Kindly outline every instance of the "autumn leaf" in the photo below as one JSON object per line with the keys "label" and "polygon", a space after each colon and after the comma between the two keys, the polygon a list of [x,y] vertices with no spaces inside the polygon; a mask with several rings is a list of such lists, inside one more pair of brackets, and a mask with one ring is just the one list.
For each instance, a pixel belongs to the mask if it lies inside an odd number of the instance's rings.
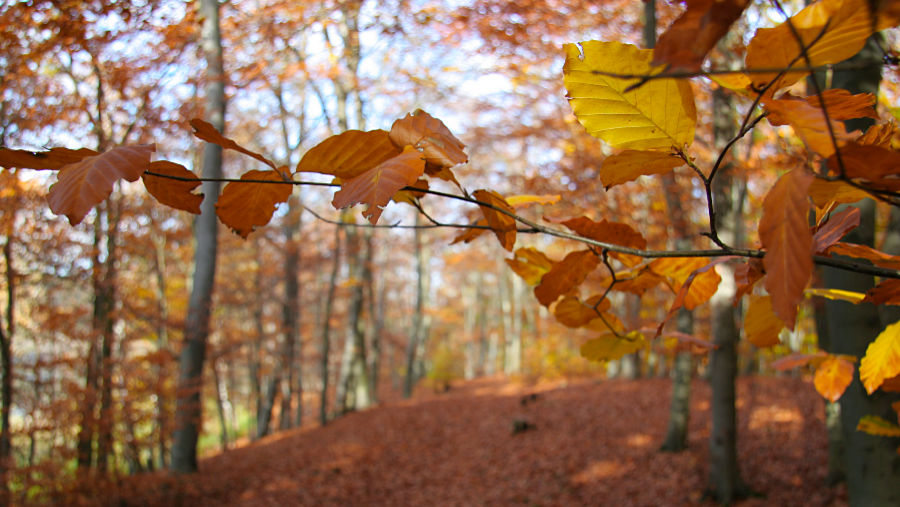
{"label": "autumn leaf", "polygon": [[17,150],[5,148],[0,148],[0,167],[42,170],[57,170],[66,165],[77,162],[89,156],[97,156],[98,152],[85,148],[75,150],[61,147],[56,147],[44,152],[36,152],[25,150]]}
{"label": "autumn leaf", "polygon": [[[251,170],[243,174],[240,182],[231,182],[226,185],[216,204],[216,212],[220,220],[245,239],[258,227],[268,224],[278,204],[286,202],[292,193],[293,187],[285,182],[283,174],[275,170]],[[250,182],[245,180],[256,180]]]}
{"label": "autumn leaf", "polygon": [[117,147],[100,154],[82,158],[76,162],[62,166],[58,173],[58,181],[50,187],[47,198],[51,211],[57,215],[66,215],[71,225],[79,224],[90,210],[110,195],[116,182],[122,179],[133,182],[137,180],[149,166],[151,154],[155,151],[155,145],[127,145]]}
{"label": "autumn leaf", "polygon": [[506,198],[507,203],[514,208],[529,206],[533,204],[540,205],[550,205],[555,204],[560,201],[561,196],[557,194],[555,195],[519,195],[511,196]]}
{"label": "autumn leaf", "polygon": [[807,190],[813,179],[813,175],[805,170],[797,169],[784,174],[769,191],[763,202],[763,213],[758,227],[760,240],[766,252],[763,262],[767,274],[764,285],[771,297],[774,311],[790,330],[794,329],[798,305],[803,297],[803,292],[813,272],[812,249],[813,244],[808,219],[809,204]]}
{"label": "autumn leaf", "polygon": [[647,243],[641,234],[625,223],[611,222],[604,219],[598,222],[594,221],[589,218],[583,216],[566,220],[561,223],[574,232],[584,237],[605,243],[609,243],[636,249],[642,249],[646,248]]}
{"label": "autumn leaf", "polygon": [[468,243],[479,237],[487,231],[488,224],[486,219],[482,218],[471,224],[471,227],[465,229],[455,237],[450,245],[462,242],[464,243]]}
{"label": "autumn leaf", "polygon": [[612,289],[618,291],[632,293],[638,295],[642,294],[651,288],[655,287],[666,279],[646,267],[639,269],[616,273],[616,282]]}
{"label": "autumn leaf", "polygon": [[599,174],[602,183],[607,190],[616,185],[635,180],[639,177],[644,175],[665,174],[686,163],[680,157],[670,152],[658,151],[625,150],[625,151],[607,157],[603,160]]}
{"label": "autumn leaf", "polygon": [[867,348],[865,355],[861,360],[859,372],[861,381],[870,395],[882,384],[884,380],[900,374],[900,320],[886,327]]}
{"label": "autumn leaf", "polygon": [[653,65],[666,64],[670,69],[688,71],[699,71],[707,54],[728,31],[731,26],[741,15],[749,0],[688,0],[686,9],[681,15],[660,37],[654,49]]}
{"label": "autumn leaf", "polygon": [[866,292],[863,301],[877,305],[900,305],[900,279],[887,279],[882,281],[877,285]]}
{"label": "autumn leaf", "polygon": [[647,343],[642,333],[637,331],[633,331],[621,337],[612,333],[608,333],[596,338],[591,339],[581,345],[580,352],[583,357],[591,361],[606,361],[619,359],[628,354],[633,353],[644,348]]}
{"label": "autumn leaf", "polygon": [[824,360],[816,369],[814,377],[814,385],[817,391],[821,395],[826,399],[832,402],[837,402],[853,379],[854,371],[854,367],[852,363],[839,357],[831,356]]}
{"label": "autumn leaf", "polygon": [[790,125],[810,150],[824,157],[828,157],[835,153],[835,143],[839,147],[853,138],[846,130],[843,123],[830,116],[830,130],[822,109],[803,100],[787,99],[774,99],[768,98],[763,100],[763,104],[768,112],[767,119],[773,126]]}
{"label": "autumn leaf", "polygon": [[779,335],[784,326],[783,321],[776,316],[772,308],[771,298],[768,296],[751,296],[744,320],[744,327],[746,338],[757,347],[762,348],[770,347],[780,343]]}
{"label": "autumn leaf", "polygon": [[531,247],[516,249],[513,259],[506,259],[507,264],[529,285],[534,286],[540,283],[541,278],[550,270],[555,263],[546,256],[543,252]]}
{"label": "autumn leaf", "polygon": [[673,283],[672,290],[676,293],[684,291],[683,306],[690,311],[709,300],[716,291],[722,278],[713,268],[720,260],[710,262],[707,258],[656,258],[649,266],[652,271],[669,279]]}
{"label": "autumn leaf", "polygon": [[416,182],[408,186],[417,190],[399,190],[392,198],[393,201],[399,203],[405,203],[414,206],[417,199],[420,199],[426,195],[426,192],[429,188],[429,184],[427,180],[423,178],[419,178]]}
{"label": "autumn leaf", "polygon": [[596,319],[605,311],[609,308],[611,304],[609,300],[601,295],[594,296],[583,302],[576,296],[567,295],[557,302],[553,309],[553,313],[557,321],[568,327],[577,328],[584,326]]}
{"label": "autumn leaf", "polygon": [[898,135],[898,130],[896,125],[892,122],[888,123],[880,124],[870,126],[855,142],[862,145],[875,145],[884,148],[891,148],[892,139]]}
{"label": "autumn leaf", "polygon": [[744,262],[736,266],[734,270],[734,277],[737,288],[734,300],[736,306],[744,295],[749,294],[755,285],[764,275],[762,263],[760,259],[749,259]]}
{"label": "autumn leaf", "polygon": [[817,178],[810,186],[808,193],[816,207],[823,208],[831,204],[841,204],[854,203],[862,199],[870,197],[870,194],[845,182],[839,181],[830,181]]}
{"label": "autumn leaf", "polygon": [[419,152],[411,146],[407,146],[402,153],[350,179],[344,181],[339,191],[335,193],[332,204],[335,208],[340,209],[359,203],[368,205],[362,214],[374,225],[380,216],[384,208],[395,194],[403,188],[414,184],[424,173],[425,162]]}
{"label": "autumn leaf", "polygon": [[796,353],[788,355],[770,363],[770,367],[777,371],[785,371],[804,366],[811,363],[819,364],[820,362],[831,356],[823,351],[820,351],[814,354],[806,354]]}
{"label": "autumn leaf", "polygon": [[833,300],[839,300],[849,302],[855,304],[863,301],[865,295],[857,292],[838,289],[816,288],[807,288],[804,292],[811,296],[818,296]]}
{"label": "autumn leaf", "polygon": [[[807,62],[803,57],[795,32],[799,35],[809,60],[809,65],[815,67],[839,62],[848,59],[860,51],[873,30],[873,24],[870,18],[866,0],[820,0],[802,10],[790,19],[790,25],[785,22],[773,28],[760,28],[748,46],[745,62],[748,69],[760,71],[777,68],[807,67]],[[760,89],[777,77],[778,72],[753,72],[750,76],[755,86]],[[790,72],[778,79],[775,89],[789,85],[806,76],[806,72]]]}
{"label": "autumn leaf", "polygon": [[632,45],[615,42],[588,41],[578,44],[565,44],[564,82],[574,114],[590,134],[601,139],[613,147],[640,150],[662,150],[679,149],[693,143],[696,118],[696,111],[691,87],[687,80],[665,79],[653,79],[636,88],[628,89],[636,80],[612,77],[606,74],[650,75],[659,73],[663,68],[650,66],[654,51],[639,49]]}
{"label": "autumn leaf", "polygon": [[210,143],[215,144],[223,148],[240,152],[264,163],[273,169],[277,169],[276,164],[261,154],[252,151],[242,147],[232,140],[223,136],[213,125],[201,119],[190,119],[190,126],[194,129],[193,134],[200,139]]}
{"label": "autumn leaf", "polygon": [[861,118],[868,118],[877,119],[877,114],[874,107],[876,101],[874,94],[867,93],[852,94],[848,91],[843,89],[827,89],[820,95],[814,95],[805,98],[806,102],[816,108],[821,108],[823,102],[831,120],[847,120]]}
{"label": "autumn leaf", "polygon": [[534,290],[535,296],[542,305],[548,306],[560,297],[581,284],[588,275],[595,270],[599,263],[596,255],[590,250],[579,250],[568,254],[564,259],[554,265],[542,278],[540,283]]}
{"label": "autumn leaf", "polygon": [[861,431],[872,435],[886,437],[900,437],[900,426],[884,419],[878,416],[870,415],[866,415],[861,418],[857,426],[857,431]]}
{"label": "autumn leaf", "polygon": [[516,220],[509,214],[503,213],[498,210],[503,210],[511,214],[515,212],[500,194],[490,190],[482,190],[474,191],[473,196],[477,201],[488,204],[494,207],[479,205],[479,206],[487,222],[497,237],[504,249],[511,252],[516,240]]}
{"label": "autumn leaf", "polygon": [[140,175],[148,192],[162,204],[168,206],[195,214],[201,214],[200,206],[204,198],[203,194],[196,194],[192,192],[202,183],[193,172],[179,164],[164,160],[151,162],[147,170],[154,173],[171,177],[169,178],[150,174],[146,172]]}
{"label": "autumn leaf", "polygon": [[895,256],[886,254],[868,246],[851,243],[840,242],[833,245],[826,250],[828,254],[849,256],[849,257],[865,259],[870,261],[877,266],[890,269],[900,270],[900,256]]}
{"label": "autumn leaf", "polygon": [[815,253],[824,253],[828,248],[836,243],[845,235],[859,225],[860,221],[860,210],[856,207],[848,207],[830,216],[827,222],[818,229],[814,235],[813,240]]}
{"label": "autumn leaf", "polygon": [[391,141],[399,148],[409,145],[422,152],[427,164],[431,166],[429,174],[443,168],[449,168],[467,161],[468,157],[464,151],[465,145],[454,136],[445,124],[422,110],[418,109],[403,118],[396,120],[392,126],[389,135]]}
{"label": "autumn leaf", "polygon": [[900,180],[898,176],[900,172],[900,152],[876,145],[863,145],[851,142],[842,147],[840,161],[833,155],[827,160],[827,164],[832,174],[841,174],[842,169],[844,176],[868,187],[893,191],[900,190]]}
{"label": "autumn leaf", "polygon": [[392,143],[387,132],[383,130],[364,131],[354,130],[349,130],[340,134],[329,137],[306,152],[296,167],[296,172],[309,172],[332,175],[343,180],[349,180],[372,168],[377,166],[400,154],[401,150]]}

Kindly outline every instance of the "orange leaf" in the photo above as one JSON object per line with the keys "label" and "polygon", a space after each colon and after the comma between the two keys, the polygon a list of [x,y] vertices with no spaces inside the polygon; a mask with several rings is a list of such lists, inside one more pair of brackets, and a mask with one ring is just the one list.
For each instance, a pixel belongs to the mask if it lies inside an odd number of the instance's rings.
{"label": "orange leaf", "polygon": [[854,368],[853,364],[839,357],[827,357],[816,369],[814,380],[814,385],[817,391],[826,399],[832,402],[836,402],[842,395],[853,379],[854,373]]}
{"label": "orange leaf", "polygon": [[736,266],[734,270],[734,276],[737,287],[735,298],[735,306],[739,302],[742,297],[750,292],[758,281],[764,276],[762,261],[759,259],[748,259],[747,261]]}
{"label": "orange leaf", "polygon": [[[868,187],[895,191],[900,189],[900,152],[876,145],[863,145],[856,143],[847,143],[841,150],[841,162],[843,166],[845,176]],[[829,169],[835,174],[840,174],[840,167],[836,156],[831,156],[827,161]]]}
{"label": "orange leaf", "polygon": [[364,131],[350,130],[340,134],[329,137],[306,152],[296,168],[296,172],[310,172],[333,175],[344,180],[348,180],[400,154],[401,150],[394,146],[385,130]]}
{"label": "orange leaf", "polygon": [[487,230],[483,228],[488,226],[486,219],[482,218],[470,225],[477,227],[468,228],[457,235],[451,243],[451,245],[462,242],[468,243],[482,235]]}
{"label": "orange leaf", "polygon": [[900,320],[886,327],[868,346],[865,354],[860,363],[859,376],[867,392],[871,394],[880,387],[884,380],[897,376],[900,372]]}
{"label": "orange leaf", "polygon": [[164,160],[151,162],[147,171],[174,177],[180,179],[167,178],[146,173],[142,173],[142,179],[148,192],[162,204],[168,206],[200,215],[200,205],[204,198],[203,194],[196,194],[192,191],[200,186],[201,182],[194,173],[179,164]]}
{"label": "orange leaf", "polygon": [[606,243],[610,243],[636,249],[644,249],[647,243],[641,234],[625,223],[609,222],[604,219],[599,222],[596,222],[586,217],[582,216],[564,221],[561,223],[574,232],[587,238]]}
{"label": "orange leaf", "polygon": [[830,355],[822,351],[820,351],[814,354],[801,354],[797,353],[786,356],[772,362],[769,366],[778,371],[786,371],[818,361],[819,362]]}
{"label": "orange leaf", "polygon": [[542,252],[530,247],[525,248],[520,248],[516,250],[514,258],[505,260],[512,270],[521,277],[529,285],[534,286],[538,284],[543,276],[550,270],[555,262],[551,260]]}
{"label": "orange leaf", "polygon": [[833,214],[824,225],[817,230],[813,238],[814,244],[814,251],[817,253],[823,253],[831,246],[836,243],[847,233],[858,226],[860,222],[860,213],[859,208],[853,207],[849,207],[841,211]]}
{"label": "orange leaf", "polygon": [[436,171],[442,168],[449,168],[467,161],[468,157],[462,149],[466,146],[455,137],[443,123],[422,110],[418,109],[403,118],[395,121],[389,135],[392,142],[399,147],[412,146],[422,152],[427,163]]}
{"label": "orange leaf", "polygon": [[579,286],[591,272],[595,270],[600,262],[591,250],[579,250],[568,254],[563,260],[555,264],[542,278],[540,284],[533,290],[539,302],[544,306],[548,306],[555,301],[562,295]]}
{"label": "orange leaf", "polygon": [[52,213],[66,215],[71,225],[79,224],[91,209],[109,196],[118,180],[136,181],[149,166],[151,154],[155,151],[155,145],[128,145],[117,147],[97,155],[85,157],[76,162],[62,166],[58,173],[58,181],[49,188],[48,200]]}
{"label": "orange leaf", "polygon": [[561,199],[561,195],[517,195],[515,196],[511,196],[506,198],[507,203],[514,208],[527,206],[532,204],[547,205],[556,204]]}
{"label": "orange leaf", "polygon": [[237,151],[260,161],[268,165],[274,169],[278,167],[270,160],[262,155],[244,148],[239,145],[234,141],[225,137],[211,124],[203,120],[195,118],[190,120],[190,124],[194,130],[193,134],[200,139],[210,143],[215,144],[225,149]]}
{"label": "orange leaf", "polygon": [[870,118],[877,119],[877,114],[874,108],[875,102],[875,96],[870,93],[866,93],[852,94],[848,91],[843,89],[830,89],[825,91],[820,95],[808,96],[805,100],[816,109],[821,107],[820,96],[824,101],[826,109],[831,120],[847,120],[859,118]]}
{"label": "orange leaf", "polygon": [[877,285],[867,291],[863,302],[868,302],[877,305],[900,305],[900,279],[887,279],[882,281]]}
{"label": "orange leaf", "polygon": [[859,144],[866,145],[876,145],[885,148],[890,148],[892,140],[898,133],[898,129],[892,121],[891,123],[873,125],[855,141]]}
{"label": "orange leaf", "polygon": [[660,37],[654,49],[653,65],[668,64],[671,69],[691,71],[699,71],[707,54],[728,31],[730,27],[741,15],[749,0],[687,0],[687,8],[677,20]]}
{"label": "orange leaf", "polygon": [[[276,170],[251,170],[242,175],[241,180],[257,180],[270,181],[274,183],[250,182],[231,182],[226,185],[216,204],[216,212],[220,220],[242,237],[245,238],[259,226],[266,225],[271,219],[277,205],[287,201],[293,190],[292,185],[285,183],[284,176]],[[278,184],[273,182],[279,182],[284,184]]]}
{"label": "orange leaf", "polygon": [[32,169],[43,169],[56,170],[66,165],[77,162],[86,157],[98,155],[96,151],[85,148],[74,150],[66,148],[52,148],[48,151],[40,152],[34,152],[26,150],[16,150],[4,148],[0,148],[0,167]]}
{"label": "orange leaf", "polygon": [[751,296],[744,321],[744,328],[747,339],[756,346],[760,348],[770,347],[780,343],[779,335],[784,326],[784,322],[774,314],[772,307],[771,298],[768,296]]}
{"label": "orange leaf", "polygon": [[341,190],[335,193],[332,204],[335,208],[340,209],[359,203],[368,205],[362,214],[374,225],[382,213],[383,209],[400,189],[415,183],[424,172],[425,162],[422,158],[422,154],[412,147],[408,145],[402,153],[342,183]]}
{"label": "orange leaf", "polygon": [[[768,112],[767,120],[773,125],[790,125],[810,150],[824,157],[832,156],[835,152],[835,140],[839,146],[853,138],[846,130],[843,123],[830,116],[831,130],[830,132],[822,109],[803,100],[781,99],[768,99],[762,100]],[[834,135],[834,142],[831,136],[832,131]]]}
{"label": "orange leaf", "polygon": [[397,192],[392,198],[393,201],[399,203],[406,203],[415,206],[415,200],[420,199],[426,195],[425,191],[429,189],[429,182],[423,178],[419,178],[415,183],[409,186],[419,190],[402,190]]}
{"label": "orange leaf", "polygon": [[833,245],[827,249],[827,253],[832,254],[865,259],[870,261],[877,266],[890,269],[900,269],[900,256],[894,256],[886,254],[868,246],[850,243],[840,242]]}
{"label": "orange leaf", "polygon": [[852,203],[871,196],[868,193],[842,181],[829,181],[820,179],[816,179],[811,185],[808,192],[814,203],[819,208],[824,208],[833,203],[839,204]]}
{"label": "orange leaf", "polygon": [[500,194],[490,190],[477,190],[473,193],[473,197],[480,202],[490,204],[494,208],[480,204],[479,206],[487,222],[497,237],[504,249],[511,252],[516,240],[516,221],[512,216],[497,210],[503,210],[509,213],[514,213],[513,209]]}
{"label": "orange leaf", "polygon": [[[656,331],[656,336],[661,335],[666,322],[670,319],[683,307],[691,309],[694,307],[688,308],[687,304],[690,296],[694,303],[702,298],[708,291],[712,283],[705,283],[698,295],[691,296],[691,289],[695,279],[711,270],[717,265],[734,259],[727,255],[710,261],[705,265],[691,272],[684,281],[676,292],[675,299],[670,307],[666,316],[659,324]],[[715,284],[717,287],[722,278],[715,272]],[[671,270],[674,276],[679,276],[680,270]],[[666,263],[659,263],[657,267],[664,266]],[[661,258],[656,260],[661,262],[665,258]],[[709,294],[708,299],[713,294]]]}
{"label": "orange leaf", "polygon": [[711,262],[704,258],[659,258],[650,263],[650,269],[656,273],[671,280],[674,285],[672,289],[675,294],[684,291],[683,306],[690,311],[709,300],[716,291],[721,280],[720,276],[712,267],[721,260]]}
{"label": "orange leaf", "polygon": [[616,154],[608,156],[603,160],[599,174],[602,183],[607,190],[616,185],[635,180],[641,176],[667,173],[684,164],[684,160],[671,152],[659,151],[626,150]]}
{"label": "orange leaf", "polygon": [[664,281],[663,277],[655,273],[650,268],[638,269],[636,273],[633,270],[629,272],[616,273],[616,284],[613,286],[613,290],[640,295]]}
{"label": "orange leaf", "polygon": [[596,319],[606,310],[610,307],[610,301],[606,298],[601,299],[600,295],[594,296],[583,303],[578,297],[567,295],[557,302],[553,309],[553,313],[557,321],[568,327],[575,328],[581,327],[589,324],[592,320]]}
{"label": "orange leaf", "polygon": [[807,171],[797,169],[782,175],[766,196],[763,203],[763,213],[758,228],[762,245],[767,251],[763,261],[766,272],[765,287],[771,296],[774,311],[789,329],[793,330],[797,312],[797,307],[803,297],[803,291],[813,272],[812,250],[813,240],[809,227],[808,216],[809,205],[807,191],[813,179],[813,175]]}

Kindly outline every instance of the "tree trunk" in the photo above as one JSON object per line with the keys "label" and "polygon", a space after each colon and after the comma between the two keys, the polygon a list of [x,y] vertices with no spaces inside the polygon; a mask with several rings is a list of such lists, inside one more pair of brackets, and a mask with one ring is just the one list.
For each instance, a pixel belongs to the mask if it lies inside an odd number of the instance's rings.
{"label": "tree trunk", "polygon": [[[16,275],[13,263],[13,255],[12,250],[15,239],[13,231],[18,204],[14,204],[12,209],[7,211],[5,235],[6,239],[3,249],[5,264],[6,294],[7,302],[5,323],[0,319],[0,367],[2,367],[2,384],[0,384],[0,396],[2,396],[2,409],[0,409],[0,504],[6,505],[10,504],[9,479],[9,472],[14,466],[12,452],[12,447],[10,419],[13,396],[13,375],[12,344],[15,331]],[[38,394],[35,399],[40,399]]]}
{"label": "tree trunk", "polygon": [[113,389],[113,376],[112,372],[113,364],[112,354],[115,338],[114,327],[115,323],[116,287],[117,268],[116,263],[118,228],[121,214],[118,203],[110,198],[106,202],[106,259],[103,265],[103,280],[101,286],[103,295],[101,299],[102,309],[101,324],[102,328],[101,363],[100,423],[98,428],[97,449],[98,468],[102,471],[107,471],[109,457],[112,452],[112,438],[114,422],[112,393]]}
{"label": "tree trunk", "polygon": [[[169,352],[168,328],[168,307],[166,273],[166,238],[164,234],[154,235],[155,255],[153,264],[156,278],[157,318],[156,330],[157,334],[157,351]],[[166,362],[160,361],[155,364],[157,406],[156,407],[156,422],[157,445],[159,468],[167,468],[167,460],[168,417],[170,406],[169,392],[166,387],[169,369]]]}
{"label": "tree trunk", "polygon": [[385,292],[383,284],[376,298],[376,285],[373,274],[374,256],[374,234],[367,236],[366,253],[366,262],[364,272],[364,278],[367,289],[368,307],[370,318],[371,333],[369,367],[371,392],[373,405],[378,403],[378,390],[381,365],[382,343],[382,336],[384,328],[385,298]]}
{"label": "tree trunk", "polygon": [[210,366],[212,370],[215,389],[215,398],[217,413],[220,429],[220,444],[222,452],[227,451],[229,442],[227,418],[225,412],[225,406],[227,395],[227,391],[223,394],[222,383],[218,369],[218,360],[213,360]]}
{"label": "tree trunk", "polygon": [[[693,358],[690,351],[682,351],[676,354],[672,382],[672,392],[670,404],[669,419],[665,438],[661,446],[660,450],[668,452],[679,452],[687,448],[687,434],[690,418],[690,405],[691,383],[693,375]],[[680,309],[677,316],[677,330],[682,333],[693,334],[693,312],[684,309]]]}
{"label": "tree trunk", "polygon": [[[425,280],[426,275],[424,250],[422,244],[421,229],[417,228],[414,231],[414,248],[416,276],[416,286],[415,307],[412,319],[412,325],[406,351],[406,364],[403,395],[406,399],[411,397],[416,380],[414,367],[417,351],[423,338],[424,330]],[[420,215],[416,212],[415,219],[415,225],[421,225]]]}
{"label": "tree trunk", "polygon": [[341,380],[338,386],[338,405],[342,413],[364,408],[371,404],[371,388],[368,367],[363,317],[364,295],[363,269],[365,262],[365,253],[362,247],[365,241],[364,237],[371,230],[350,226],[346,229],[347,243],[346,254],[348,265],[348,275],[352,282],[348,314],[349,321],[345,345],[344,359],[342,363]]}
{"label": "tree trunk", "polygon": [[321,360],[320,364],[321,376],[320,407],[320,424],[324,426],[328,421],[328,398],[329,374],[330,334],[331,328],[330,323],[340,263],[341,243],[340,227],[335,227],[335,233],[332,266],[322,319],[321,342]]}
{"label": "tree trunk", "polygon": [[[195,245],[194,271],[185,326],[183,347],[179,361],[179,373],[171,466],[174,471],[180,473],[190,473],[197,470],[197,444],[202,417],[201,404],[202,374],[207,342],[216,264],[218,227],[215,207],[220,185],[217,181],[205,181],[202,188],[205,198],[201,206],[201,214],[194,223]],[[219,18],[219,0],[200,0],[199,6],[203,23],[201,30],[201,41],[207,64],[206,111],[209,122],[220,131],[224,131],[225,105],[223,59]],[[212,143],[206,143],[204,152],[202,173],[204,178],[222,178],[222,148]]]}
{"label": "tree trunk", "polygon": [[[279,429],[284,430],[291,427],[292,404],[295,372],[295,349],[300,343],[299,314],[300,310],[299,299],[299,244],[294,238],[294,234],[300,227],[300,216],[299,203],[296,196],[291,196],[288,201],[288,210],[284,228],[286,246],[284,271],[285,281],[285,294],[283,302],[283,347],[280,359],[282,363],[281,394],[281,408],[279,424]],[[300,414],[303,410],[298,409],[298,423]],[[301,371],[296,371],[296,376],[300,375]],[[302,399],[298,399],[298,403],[302,404]]]}

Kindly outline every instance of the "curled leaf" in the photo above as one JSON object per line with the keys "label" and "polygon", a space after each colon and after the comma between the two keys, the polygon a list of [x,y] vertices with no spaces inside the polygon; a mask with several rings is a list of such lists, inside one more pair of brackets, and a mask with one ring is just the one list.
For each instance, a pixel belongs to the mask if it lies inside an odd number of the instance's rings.
{"label": "curled leaf", "polygon": [[420,152],[408,145],[402,153],[342,183],[341,190],[335,193],[332,204],[335,208],[340,209],[358,203],[362,203],[367,205],[362,214],[374,225],[380,216],[384,208],[398,191],[403,188],[414,184],[424,172],[425,163]]}
{"label": "curled leaf", "polygon": [[403,118],[396,120],[392,126],[389,136],[391,140],[397,147],[412,146],[421,151],[428,165],[433,167],[433,171],[438,171],[442,168],[449,168],[467,161],[468,157],[464,151],[465,145],[455,137],[443,123],[422,110],[418,109]]}

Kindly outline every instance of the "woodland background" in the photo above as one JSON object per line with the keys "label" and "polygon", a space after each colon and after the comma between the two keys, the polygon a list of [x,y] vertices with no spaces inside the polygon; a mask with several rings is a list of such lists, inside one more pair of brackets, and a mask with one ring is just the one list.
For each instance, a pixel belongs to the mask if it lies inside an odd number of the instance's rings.
{"label": "woodland background", "polygon": [[[346,414],[419,389],[453,392],[463,379],[500,376],[526,384],[564,379],[669,376],[680,360],[695,377],[709,373],[703,347],[685,356],[668,340],[610,363],[589,363],[578,351],[591,332],[561,326],[506,263],[507,254],[491,235],[473,239],[455,227],[429,224],[414,206],[388,206],[377,228],[362,227],[358,210],[334,212],[329,178],[309,178],[268,223],[243,238],[221,227],[201,395],[203,420],[198,452],[205,456],[281,430],[329,423]],[[350,129],[388,128],[395,119],[420,108],[441,119],[465,144],[469,163],[453,169],[462,187],[495,189],[504,195],[559,194],[563,199],[516,206],[523,215],[559,220],[583,214],[636,225],[651,244],[685,245],[672,224],[672,196],[681,196],[691,241],[699,242],[707,217],[698,182],[684,168],[665,180],[644,178],[604,191],[597,171],[610,150],[588,134],[571,112],[562,81],[563,43],[596,39],[646,45],[645,2],[633,1],[316,2],[267,0],[234,0],[220,5],[226,136],[291,168],[323,138]],[[101,480],[171,467],[176,390],[194,268],[193,215],[158,205],[140,186],[123,183],[75,228],[49,211],[44,195],[52,180],[47,174],[5,169],[0,171],[4,270],[3,319],[6,371],[13,371],[5,488],[15,503],[39,503],[61,498],[89,500]],[[0,147],[36,150],[54,145],[103,151],[121,144],[155,143],[157,152],[198,172],[203,163],[204,143],[189,134],[187,120],[208,117],[209,69],[201,42],[204,17],[195,2],[150,0],[128,3],[45,1],[4,3],[0,19]],[[802,144],[791,132],[760,123],[736,153],[742,169],[734,191],[742,196],[738,230],[755,232],[765,193],[779,175],[772,170],[806,158]],[[822,301],[811,298],[802,308],[797,327],[773,347],[762,351],[744,340],[738,343],[739,371],[748,374],[771,374],[774,357],[818,350],[814,306]],[[617,299],[618,313],[629,329],[653,328],[666,317],[672,293],[655,288],[640,296]],[[719,45],[713,59],[731,62],[758,26],[774,26],[784,18],[767,2],[751,2],[732,30],[742,39]],[[699,139],[693,153],[707,165],[716,158],[714,84],[695,81]],[[471,224],[481,217],[479,210],[429,196],[427,212],[447,224]],[[893,117],[899,92],[896,67],[886,66],[878,92],[880,117]],[[569,245],[539,234],[521,238],[519,243],[561,258]],[[226,151],[222,176],[233,178],[263,164]],[[657,25],[667,27],[684,10],[678,2],[657,2]],[[693,336],[710,340],[710,308],[695,309]],[[657,390],[658,404],[669,398],[668,385]],[[885,45],[893,48],[898,33],[888,29]],[[789,12],[800,11],[802,2],[783,2]],[[890,212],[884,205],[876,211],[885,222]]]}

